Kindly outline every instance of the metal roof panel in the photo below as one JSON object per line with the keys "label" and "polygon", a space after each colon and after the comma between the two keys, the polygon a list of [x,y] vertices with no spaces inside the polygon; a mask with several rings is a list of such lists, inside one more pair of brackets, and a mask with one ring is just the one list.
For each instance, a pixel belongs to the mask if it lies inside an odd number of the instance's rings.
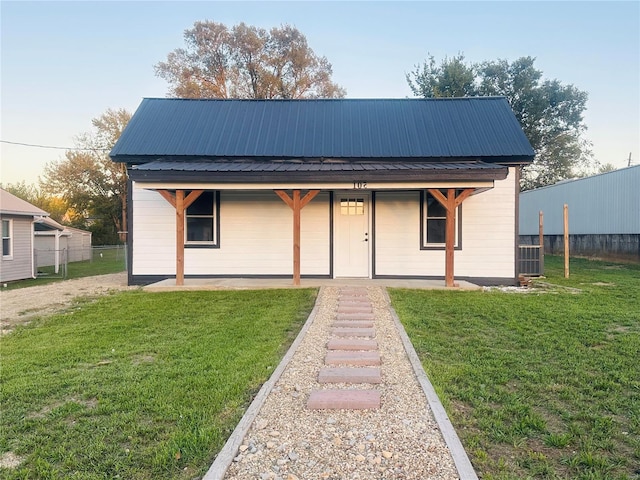
{"label": "metal roof panel", "polygon": [[153,181],[224,182],[261,182],[268,178],[272,181],[280,181],[303,180],[318,181],[322,180],[349,181],[355,176],[362,181],[420,181],[452,179],[475,181],[505,179],[508,173],[508,166],[478,162],[339,162],[259,161],[217,161],[201,159],[199,160],[159,160],[142,164],[134,167],[128,172],[131,180],[145,182]]}
{"label": "metal roof panel", "polygon": [[281,158],[401,159],[515,157],[530,161],[535,154],[504,97],[469,97],[441,99],[329,99],[315,100],[144,99],[110,154],[115,161],[145,161],[160,157],[191,157],[227,158],[242,157]]}

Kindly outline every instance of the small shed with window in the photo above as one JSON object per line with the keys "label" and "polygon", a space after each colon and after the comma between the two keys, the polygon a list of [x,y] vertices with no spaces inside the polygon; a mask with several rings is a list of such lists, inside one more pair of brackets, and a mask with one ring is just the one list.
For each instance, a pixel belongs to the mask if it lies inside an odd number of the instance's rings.
{"label": "small shed with window", "polygon": [[2,256],[0,260],[0,281],[5,282],[30,278],[35,278],[34,249],[34,221],[39,218],[48,215],[48,213],[0,188],[0,218],[2,225]]}
{"label": "small shed with window", "polygon": [[332,278],[411,278],[442,279],[448,286],[454,285],[454,276],[480,283],[513,283],[517,276],[517,201],[519,190],[518,167],[533,160],[534,153],[505,97],[479,97],[448,99],[217,100],[144,99],[111,152],[112,161],[126,163],[129,177],[129,283],[144,284],[174,277],[179,285],[187,278],[226,277],[290,277],[298,284],[301,277]]}

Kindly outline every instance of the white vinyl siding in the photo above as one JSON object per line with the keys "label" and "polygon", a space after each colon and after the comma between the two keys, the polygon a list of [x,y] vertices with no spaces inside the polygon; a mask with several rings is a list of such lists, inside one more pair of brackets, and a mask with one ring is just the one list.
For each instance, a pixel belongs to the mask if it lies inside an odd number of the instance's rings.
{"label": "white vinyl siding", "polygon": [[[272,191],[223,190],[219,193],[219,249],[185,248],[185,275],[214,276],[270,275],[290,276],[293,270],[292,234],[292,210]],[[508,179],[495,182],[494,188],[472,196],[462,202],[461,249],[455,251],[455,276],[513,279],[515,274],[515,169],[510,167]],[[375,244],[375,274],[381,276],[444,277],[445,249],[421,249],[420,232],[425,223],[420,217],[420,190],[375,191],[375,231],[369,232]],[[143,189],[133,184],[133,243],[131,273],[136,276],[175,275],[176,259],[175,209],[155,191]],[[301,211],[301,275],[329,275],[331,250],[329,192],[323,191]],[[334,260],[339,248],[334,244]]]}
{"label": "white vinyl siding", "polygon": [[[456,276],[514,278],[515,246],[515,168],[511,168],[506,180],[496,181],[493,189],[469,197],[463,204],[461,237],[462,249],[455,251],[454,272]],[[375,206],[375,255],[376,275],[403,276],[444,276],[445,262],[445,250],[420,250],[420,192],[377,192]]]}
{"label": "white vinyl siding", "polygon": [[0,281],[4,282],[29,278],[32,278],[34,274],[33,269],[33,217],[19,217],[17,216],[10,219],[4,218],[1,220],[10,220],[11,226],[11,248],[12,252],[10,257],[0,256]]}
{"label": "white vinyl siding", "polygon": [[[273,191],[221,191],[220,196],[220,216],[219,249],[185,249],[185,275],[292,275],[293,267],[293,212]],[[133,187],[133,252],[132,275],[175,275],[176,243],[175,211],[172,206],[156,192]],[[321,193],[301,211],[301,275],[328,275],[330,247],[329,232],[329,193]]]}

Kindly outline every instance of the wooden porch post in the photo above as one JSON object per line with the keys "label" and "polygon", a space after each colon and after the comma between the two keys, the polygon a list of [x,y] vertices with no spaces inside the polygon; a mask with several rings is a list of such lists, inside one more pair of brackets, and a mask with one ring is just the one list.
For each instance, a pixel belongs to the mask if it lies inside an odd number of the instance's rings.
{"label": "wooden porch post", "polygon": [[185,190],[176,190],[174,194],[167,190],[158,190],[158,193],[170,203],[176,210],[176,285],[180,286],[184,284],[184,260],[185,210],[199,197],[203,190],[193,190],[185,197]]}
{"label": "wooden porch post", "polygon": [[456,189],[448,188],[446,197],[437,189],[428,189],[428,192],[445,208],[446,212],[445,245],[445,285],[449,287],[457,286],[454,282],[454,258],[456,211],[457,207],[467,198],[473,193],[475,189],[465,189],[456,197]]}
{"label": "wooden porch post", "polygon": [[273,190],[293,211],[293,285],[300,285],[300,235],[301,211],[321,190],[311,190],[301,199],[301,190],[297,189],[293,191],[293,199],[283,190]]}

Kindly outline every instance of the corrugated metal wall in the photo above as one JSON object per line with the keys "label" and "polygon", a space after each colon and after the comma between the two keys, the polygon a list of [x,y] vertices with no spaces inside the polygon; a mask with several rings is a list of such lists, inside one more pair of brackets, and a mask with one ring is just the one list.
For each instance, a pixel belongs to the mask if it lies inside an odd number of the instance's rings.
{"label": "corrugated metal wall", "polygon": [[570,235],[589,234],[640,234],[640,165],[581,179],[569,181],[521,193],[520,198],[519,221],[520,235],[538,235],[539,211],[544,213],[544,235],[563,235],[563,204],[567,204],[569,208],[569,231]]}

